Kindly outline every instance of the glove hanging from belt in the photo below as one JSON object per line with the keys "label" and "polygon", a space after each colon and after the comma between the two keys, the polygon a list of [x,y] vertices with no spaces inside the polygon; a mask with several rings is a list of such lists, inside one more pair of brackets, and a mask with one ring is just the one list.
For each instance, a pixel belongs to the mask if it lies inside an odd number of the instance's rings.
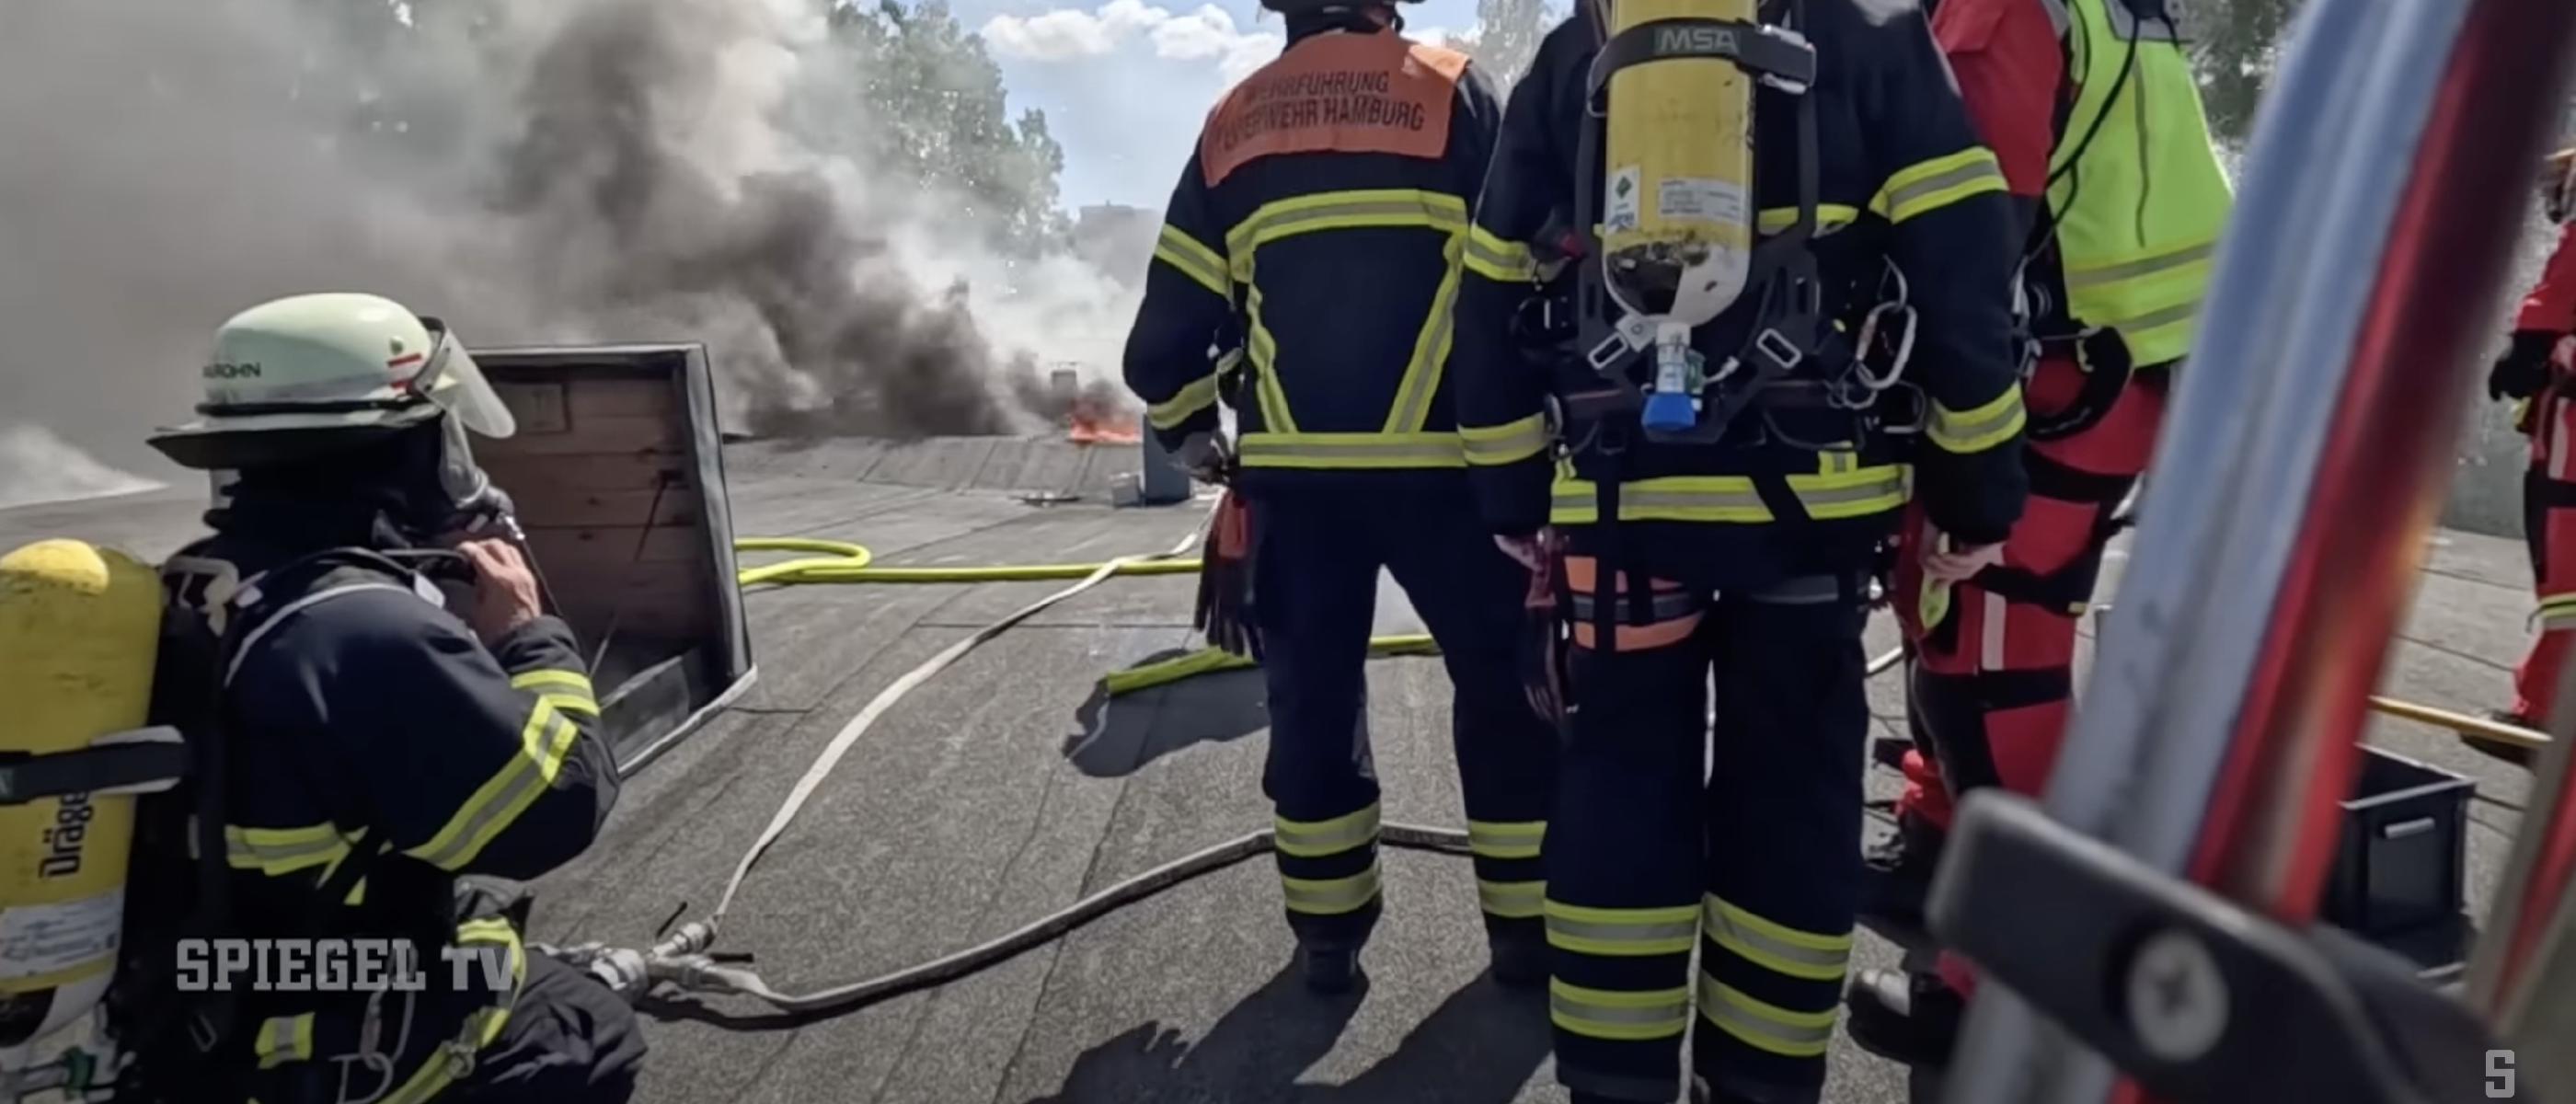
{"label": "glove hanging from belt", "polygon": [[1216,506],[1201,568],[1194,626],[1204,632],[1208,645],[1234,655],[1260,661],[1263,652],[1254,611],[1255,525],[1249,506],[1239,491],[1229,488]]}
{"label": "glove hanging from belt", "polygon": [[1510,541],[1510,552],[1529,573],[1517,651],[1525,699],[1539,717],[1562,730],[1567,718],[1567,638],[1562,609],[1566,586],[1563,572],[1562,541],[1552,530],[1543,529],[1525,541]]}

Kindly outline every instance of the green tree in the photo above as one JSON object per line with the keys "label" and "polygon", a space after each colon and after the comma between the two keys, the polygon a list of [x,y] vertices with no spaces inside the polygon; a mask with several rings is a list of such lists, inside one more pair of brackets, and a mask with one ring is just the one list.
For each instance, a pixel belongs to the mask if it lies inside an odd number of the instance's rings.
{"label": "green tree", "polygon": [[874,9],[839,1],[830,12],[835,39],[850,51],[858,75],[841,107],[868,121],[862,153],[889,178],[918,180],[924,188],[952,190],[967,202],[960,221],[985,230],[1000,247],[1033,254],[1065,243],[1071,226],[1059,206],[1058,178],[1065,158],[1041,111],[1027,108],[1014,122],[1007,113],[1007,89],[981,38],[958,21],[945,0],[924,0],[908,9],[894,0],[880,0]]}
{"label": "green tree", "polygon": [[1477,26],[1466,35],[1450,38],[1449,45],[1473,56],[1499,94],[1505,94],[1527,70],[1545,34],[1565,13],[1543,0],[1478,0]]}
{"label": "green tree", "polygon": [[2192,51],[2213,136],[2223,144],[2241,148],[2250,135],[2265,85],[2276,68],[2286,29],[2297,12],[2298,0],[2227,0],[2223,3],[2205,1],[2182,8],[2184,26],[2193,41]]}

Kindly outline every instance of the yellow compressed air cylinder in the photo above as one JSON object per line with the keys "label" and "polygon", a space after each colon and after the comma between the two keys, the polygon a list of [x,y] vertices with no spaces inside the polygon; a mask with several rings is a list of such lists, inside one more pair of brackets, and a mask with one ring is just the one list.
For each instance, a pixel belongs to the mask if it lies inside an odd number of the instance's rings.
{"label": "yellow compressed air cylinder", "polygon": [[[1623,305],[1636,314],[1687,327],[1705,325],[1741,295],[1747,279],[1755,233],[1752,136],[1755,78],[1729,59],[1693,56],[1663,58],[1627,65],[1610,76],[1606,109],[1602,239],[1607,284]],[[1657,29],[1656,36],[1679,36],[1695,50],[1706,50],[1723,36],[1749,34],[1756,23],[1756,0],[1614,0],[1611,34],[1663,19],[1733,20],[1739,27],[1721,28],[1701,24]]]}
{"label": "yellow compressed air cylinder", "polygon": [[[0,709],[0,755],[29,756],[80,750],[104,735],[140,728],[147,722],[162,603],[160,582],[152,568],[122,554],[69,539],[32,543],[0,557]],[[72,794],[0,807],[0,1068],[21,1067],[32,1044],[90,1011],[104,994],[117,958],[135,797]]]}

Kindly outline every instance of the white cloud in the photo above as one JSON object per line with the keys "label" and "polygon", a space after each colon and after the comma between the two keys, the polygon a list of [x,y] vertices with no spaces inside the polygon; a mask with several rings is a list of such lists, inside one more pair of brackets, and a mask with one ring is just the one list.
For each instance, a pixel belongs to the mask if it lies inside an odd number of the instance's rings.
{"label": "white cloud", "polygon": [[998,55],[1041,61],[1062,61],[1110,54],[1141,38],[1148,43],[1157,57],[1182,61],[1213,61],[1227,80],[1239,79],[1277,55],[1284,41],[1278,32],[1241,29],[1230,13],[1209,3],[1183,15],[1136,0],[1112,0],[1094,10],[1058,9],[1034,16],[996,15],[981,28],[981,35]]}

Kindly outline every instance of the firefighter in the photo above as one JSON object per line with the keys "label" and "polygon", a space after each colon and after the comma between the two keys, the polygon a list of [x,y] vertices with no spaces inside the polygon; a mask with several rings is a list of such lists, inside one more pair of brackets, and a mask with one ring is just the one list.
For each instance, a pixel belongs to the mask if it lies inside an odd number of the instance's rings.
{"label": "firefighter", "polygon": [[[393,1104],[468,1096],[479,1101],[625,1101],[645,1049],[630,1009],[603,985],[522,947],[519,909],[460,877],[535,878],[583,853],[609,811],[618,788],[585,662],[566,623],[543,611],[529,561],[496,524],[507,505],[472,460],[467,433],[507,437],[515,425],[453,333],[389,300],[364,294],[316,294],[271,301],[234,316],[217,333],[196,421],[159,432],[150,443],[182,466],[220,474],[211,536],[178,552],[163,568],[177,604],[155,677],[156,713],[200,741],[221,734],[220,776],[214,779],[229,903],[218,929],[253,938],[391,939],[407,947],[413,986],[362,992],[247,992],[221,1018],[197,1005],[185,1030],[215,1052],[164,1051],[173,1062],[202,1061],[206,1080],[176,1086],[178,1099]],[[169,862],[188,844],[144,834]]]}
{"label": "firefighter", "polygon": [[[1553,735],[1524,705],[1511,663],[1521,597],[1519,570],[1487,540],[1471,506],[1449,380],[1444,374],[1470,198],[1485,173],[1499,103],[1465,55],[1405,39],[1392,5],[1273,2],[1288,23],[1285,52],[1232,89],[1213,107],[1174,192],[1124,359],[1127,383],[1148,405],[1151,428],[1184,465],[1213,478],[1220,467],[1249,505],[1253,564],[1249,621],[1259,637],[1272,725],[1263,789],[1274,804],[1277,863],[1304,981],[1317,992],[1340,992],[1356,982],[1358,955],[1382,911],[1378,846],[1381,801],[1367,739],[1364,666],[1380,569],[1389,569],[1440,644],[1455,690],[1452,725],[1494,978],[1507,985],[1534,984],[1544,973],[1538,856],[1547,818]],[[1237,411],[1238,447],[1220,443],[1219,394]]]}
{"label": "firefighter", "polygon": [[[1997,153],[2015,205],[2025,322],[2037,354],[2030,383],[2029,504],[1994,564],[1957,586],[1921,577],[1922,533],[1910,525],[1896,592],[1912,652],[1907,719],[1917,742],[1903,760],[1907,785],[1896,807],[1897,831],[1871,853],[1864,914],[1898,929],[1921,927],[1922,902],[1958,792],[1995,784],[2029,795],[2044,786],[2069,715],[2078,624],[2090,600],[2117,508],[2147,466],[2232,199],[2211,145],[2189,65],[2158,5],[2110,0],[1936,0],[1931,21],[1980,134]],[[1866,1049],[1936,1067],[1947,1055],[1968,981],[1963,963],[1945,955],[1938,975],[1866,970],[1853,985],[1851,1034]]]}
{"label": "firefighter", "polygon": [[[1754,150],[1748,206],[1762,234],[1741,296],[1687,339],[1703,364],[1696,440],[1649,434],[1634,368],[1597,371],[1583,328],[1601,326],[1598,245],[1574,228],[1604,223],[1597,123],[1590,87],[1615,10],[1586,4],[1545,39],[1530,74],[1515,88],[1472,231],[1454,367],[1480,504],[1496,539],[1563,592],[1567,731],[1547,855],[1547,924],[1557,1076],[1578,1102],[1675,1100],[1677,1048],[1692,1033],[1693,1100],[1774,1104],[1817,1101],[1851,947],[1860,863],[1861,760],[1868,721],[1861,640],[1870,580],[1912,488],[1948,549],[1935,568],[1958,578],[1993,555],[2022,508],[2022,400],[2011,350],[2009,215],[1993,154],[1978,143],[1919,11],[1843,0],[1772,0],[1756,16],[1812,43],[1812,84],[1789,63],[1753,92],[1750,132],[1714,136]],[[1625,57],[1748,41],[1742,27],[1711,35],[1613,39]]]}
{"label": "firefighter", "polygon": [[[2576,466],[2576,407],[2567,391],[2569,361],[2560,344],[2576,333],[2576,222],[2565,226],[2539,282],[2521,304],[2507,351],[2492,367],[2488,382],[2490,398],[2518,400],[2516,427],[2531,438],[2530,463],[2524,477],[2524,528],[2534,573],[2540,633],[2515,673],[2515,705],[2494,715],[2499,721],[2531,728],[2547,727],[2576,621]],[[2568,172],[2576,165],[2576,149],[2554,155],[2545,204],[2553,222],[2567,223],[2570,205]],[[2529,765],[2530,749],[2465,735],[2460,738],[2474,748],[2510,762]]]}

